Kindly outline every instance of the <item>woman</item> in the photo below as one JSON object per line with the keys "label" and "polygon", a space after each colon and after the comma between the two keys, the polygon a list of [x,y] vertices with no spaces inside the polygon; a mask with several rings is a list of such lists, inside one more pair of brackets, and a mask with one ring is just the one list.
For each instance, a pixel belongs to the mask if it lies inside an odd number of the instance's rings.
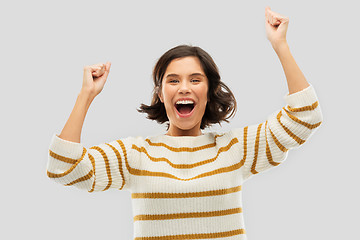
{"label": "woman", "polygon": [[217,68],[211,57],[202,48],[183,45],[172,48],[159,59],[154,69],[154,95],[150,106],[142,104],[139,111],[148,114],[148,118],[163,123],[168,122],[167,134],[147,137],[129,137],[87,148],[83,147],[80,143],[81,128],[87,111],[93,99],[101,92],[110,70],[110,62],[84,67],[83,85],[74,108],[60,135],[54,134],[50,144],[47,174],[53,180],[67,186],[74,186],[91,192],[107,190],[111,188],[130,191],[133,205],[134,223],[134,239],[209,239],[229,237],[236,239],[246,239],[241,199],[242,184],[253,175],[263,172],[282,163],[286,158],[289,150],[300,146],[310,137],[322,122],[322,115],[316,94],[312,85],[307,82],[291,55],[286,40],[286,32],[289,20],[267,7],[265,11],[267,37],[278,55],[285,72],[290,93],[285,96],[286,106],[280,110],[271,114],[265,122],[233,130],[220,134],[212,132],[204,133],[201,130],[213,124],[225,121],[233,114],[236,108],[236,101],[230,89],[221,81]]}

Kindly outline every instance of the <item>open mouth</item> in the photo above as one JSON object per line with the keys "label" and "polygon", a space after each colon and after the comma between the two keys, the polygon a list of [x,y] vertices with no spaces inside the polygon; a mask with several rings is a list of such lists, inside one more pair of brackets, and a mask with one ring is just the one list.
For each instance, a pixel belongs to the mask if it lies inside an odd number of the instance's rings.
{"label": "open mouth", "polygon": [[177,109],[178,113],[180,113],[182,115],[186,115],[190,114],[193,110],[195,106],[195,104],[194,103],[190,103],[188,104],[175,104],[175,108]]}

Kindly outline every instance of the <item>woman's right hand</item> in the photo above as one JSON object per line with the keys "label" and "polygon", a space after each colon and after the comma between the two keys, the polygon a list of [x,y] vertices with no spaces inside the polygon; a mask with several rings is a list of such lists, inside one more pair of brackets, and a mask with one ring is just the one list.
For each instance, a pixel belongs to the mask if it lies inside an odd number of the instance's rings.
{"label": "woman's right hand", "polygon": [[81,91],[91,95],[94,98],[102,91],[110,70],[111,62],[107,62],[106,64],[101,63],[87,66],[84,67],[83,82]]}

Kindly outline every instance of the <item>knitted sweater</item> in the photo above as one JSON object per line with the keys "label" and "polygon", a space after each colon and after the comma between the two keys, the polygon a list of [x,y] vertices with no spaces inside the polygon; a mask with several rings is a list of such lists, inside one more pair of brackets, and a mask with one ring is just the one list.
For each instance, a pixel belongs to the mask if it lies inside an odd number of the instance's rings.
{"label": "knitted sweater", "polygon": [[265,122],[231,130],[224,133],[209,132],[199,136],[183,136],[179,137],[160,135],[148,137],[128,137],[86,148],[82,144],[64,140],[54,134],[51,140],[47,168],[48,177],[65,186],[72,186],[91,192],[114,189],[131,191],[135,240],[202,239],[246,239],[242,205],[242,186],[245,181],[255,175],[277,166],[286,159],[289,150],[300,146],[312,135],[322,122],[323,118],[314,87],[310,86],[298,92],[284,96],[286,106],[268,116]]}

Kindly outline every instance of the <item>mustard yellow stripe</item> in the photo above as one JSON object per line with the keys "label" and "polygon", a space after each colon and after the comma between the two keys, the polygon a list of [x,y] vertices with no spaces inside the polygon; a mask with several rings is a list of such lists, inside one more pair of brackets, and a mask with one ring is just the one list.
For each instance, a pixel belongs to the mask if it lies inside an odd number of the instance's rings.
{"label": "mustard yellow stripe", "polygon": [[318,101],[314,102],[313,104],[298,108],[293,108],[289,106],[287,106],[288,110],[294,112],[310,111],[315,109],[318,105]]}
{"label": "mustard yellow stripe", "polygon": [[312,129],[316,128],[321,125],[322,122],[319,122],[314,124],[310,124],[306,122],[302,121],[290,113],[287,109],[283,108],[289,117],[294,121],[310,129]]}
{"label": "mustard yellow stripe", "polygon": [[171,220],[175,219],[194,218],[203,218],[221,216],[233,214],[237,214],[242,212],[242,208],[235,208],[231,209],[221,210],[216,211],[198,212],[179,213],[165,214],[151,214],[137,215],[133,217],[134,222],[142,220],[142,221],[147,220]]}
{"label": "mustard yellow stripe", "polygon": [[271,152],[268,141],[267,132],[268,124],[268,120],[266,120],[265,125],[265,131],[266,147],[266,153],[268,161],[271,165],[276,166],[280,164],[280,162],[277,162],[273,161],[273,160]]}
{"label": "mustard yellow stripe", "polygon": [[104,191],[110,188],[110,187],[112,183],[112,178],[111,174],[109,161],[107,156],[104,150],[98,146],[94,146],[89,149],[94,149],[98,151],[99,151],[102,156],[104,160],[107,174],[108,178],[108,184],[103,191]]}
{"label": "mustard yellow stripe", "polygon": [[121,191],[125,184],[125,178],[123,172],[122,163],[121,156],[119,152],[115,147],[110,144],[106,143],[108,146],[112,148],[112,149],[115,153],[117,157],[118,161],[119,171],[121,176],[123,180],[122,182],[122,186],[118,189]]}
{"label": "mustard yellow stripe", "polygon": [[[251,167],[251,173],[256,174],[259,172],[255,170],[257,164],[259,145],[259,141],[260,137],[261,129],[263,123],[262,123],[258,125],[256,138],[255,145],[255,150],[253,163]],[[273,165],[274,166],[276,166],[280,164],[280,162],[274,162],[272,156],[271,152],[267,138],[267,134],[268,120],[266,120],[265,125],[265,131],[266,149],[266,155],[269,163]],[[282,146],[277,139],[276,139],[281,146]]]}
{"label": "mustard yellow stripe", "polygon": [[185,169],[191,168],[203,165],[209,163],[214,162],[217,158],[221,152],[225,152],[229,150],[235,143],[239,143],[238,142],[237,138],[233,138],[229,143],[227,146],[219,148],[219,149],[215,157],[197,163],[191,164],[175,164],[166,158],[163,157],[159,158],[154,157],[150,156],[145,148],[146,147],[143,147],[139,148],[139,147],[133,144],[132,147],[132,149],[134,149],[140,152],[142,152],[146,154],[151,161],[158,162],[163,161],[167,163],[174,168]]}
{"label": "mustard yellow stripe", "polygon": [[70,186],[76,183],[88,180],[89,179],[93,176],[93,170],[89,170],[91,171],[86,175],[75,180],[65,185],[66,186]]}
{"label": "mustard yellow stripe", "polygon": [[95,158],[89,153],[88,152],[88,156],[92,164],[94,176],[94,179],[91,190],[88,192],[93,192],[95,187],[96,182],[96,178],[95,165]]}
{"label": "mustard yellow stripe", "polygon": [[270,133],[275,143],[281,151],[286,152],[289,150],[283,146],[276,137],[270,128],[269,129]]}
{"label": "mustard yellow stripe", "polygon": [[[123,154],[125,159],[125,163],[128,164],[127,155],[127,152],[124,144],[121,140],[117,140],[117,141],[119,144],[123,152]],[[127,167],[131,167],[128,165],[127,165]]]}
{"label": "mustard yellow stripe", "polygon": [[248,130],[248,126],[244,127],[243,141],[244,151],[244,160],[246,159],[247,153],[247,140]]}
{"label": "mustard yellow stripe", "polygon": [[[121,140],[117,140],[117,141],[119,144],[123,152],[123,153],[126,167],[131,175],[132,174],[135,172],[141,171],[139,170],[134,168],[134,171],[131,171],[130,173],[129,169],[132,169],[129,164],[128,161],[127,156],[127,152],[124,144]],[[125,183],[125,177],[124,179],[124,185]],[[123,187],[122,185],[121,189]]]}
{"label": "mustard yellow stripe", "polygon": [[63,156],[59,155],[55,153],[49,149],[49,155],[54,158],[60,161],[72,164],[76,164],[77,160],[75,159],[70,158]]}
{"label": "mustard yellow stripe", "polygon": [[[126,167],[128,170],[130,174],[140,176],[150,176],[165,177],[183,181],[187,181],[199,178],[206,177],[217,174],[221,174],[221,173],[234,171],[238,169],[243,166],[247,155],[247,137],[248,127],[244,127],[244,152],[243,159],[239,162],[238,163],[231,166],[226,167],[217,169],[206,173],[201,174],[191,178],[186,179],[182,179],[175,176],[171,174],[162,172],[155,172],[133,168],[129,165],[127,158],[125,146],[121,140],[117,140],[123,150],[124,154]],[[236,140],[238,142],[237,137]]]}
{"label": "mustard yellow stripe", "polygon": [[198,192],[178,193],[163,193],[159,192],[141,193],[132,193],[131,196],[133,198],[151,198],[155,199],[164,198],[192,198],[203,197],[214,196],[230,194],[236,192],[241,191],[242,187],[242,185],[234,187],[225,189],[213,190]]}
{"label": "mustard yellow stripe", "polygon": [[245,229],[238,229],[224,232],[208,233],[190,234],[172,235],[159,236],[143,237],[137,237],[133,239],[135,240],[168,240],[175,239],[180,240],[199,239],[203,239],[222,238],[229,237],[246,233]]}
{"label": "mustard yellow stripe", "polygon": [[80,159],[77,160],[68,170],[63,173],[57,174],[47,171],[47,176],[50,178],[58,178],[63,177],[73,171],[76,167],[81,161],[84,157],[86,152],[86,150],[87,149],[83,148],[83,153]]}
{"label": "mustard yellow stripe", "polygon": [[219,137],[223,136],[225,134],[220,134],[222,135],[215,135],[214,138],[214,142],[209,144],[197,147],[181,147],[177,148],[169,146],[166,144],[161,142],[157,143],[153,143],[150,139],[145,139],[146,143],[147,141],[150,146],[161,146],[166,148],[174,152],[193,152],[202,150],[217,146],[216,145],[216,138]]}
{"label": "mustard yellow stripe", "polygon": [[254,156],[253,162],[251,168],[251,173],[255,174],[259,173],[255,170],[257,161],[259,146],[260,133],[261,131],[262,123],[258,125],[256,137],[255,143]]}
{"label": "mustard yellow stripe", "polygon": [[282,111],[280,111],[277,116],[277,119],[280,124],[283,128],[288,134],[290,136],[299,144],[301,145],[302,144],[306,141],[298,137],[288,129],[285,125],[281,123],[280,119],[282,115]]}

